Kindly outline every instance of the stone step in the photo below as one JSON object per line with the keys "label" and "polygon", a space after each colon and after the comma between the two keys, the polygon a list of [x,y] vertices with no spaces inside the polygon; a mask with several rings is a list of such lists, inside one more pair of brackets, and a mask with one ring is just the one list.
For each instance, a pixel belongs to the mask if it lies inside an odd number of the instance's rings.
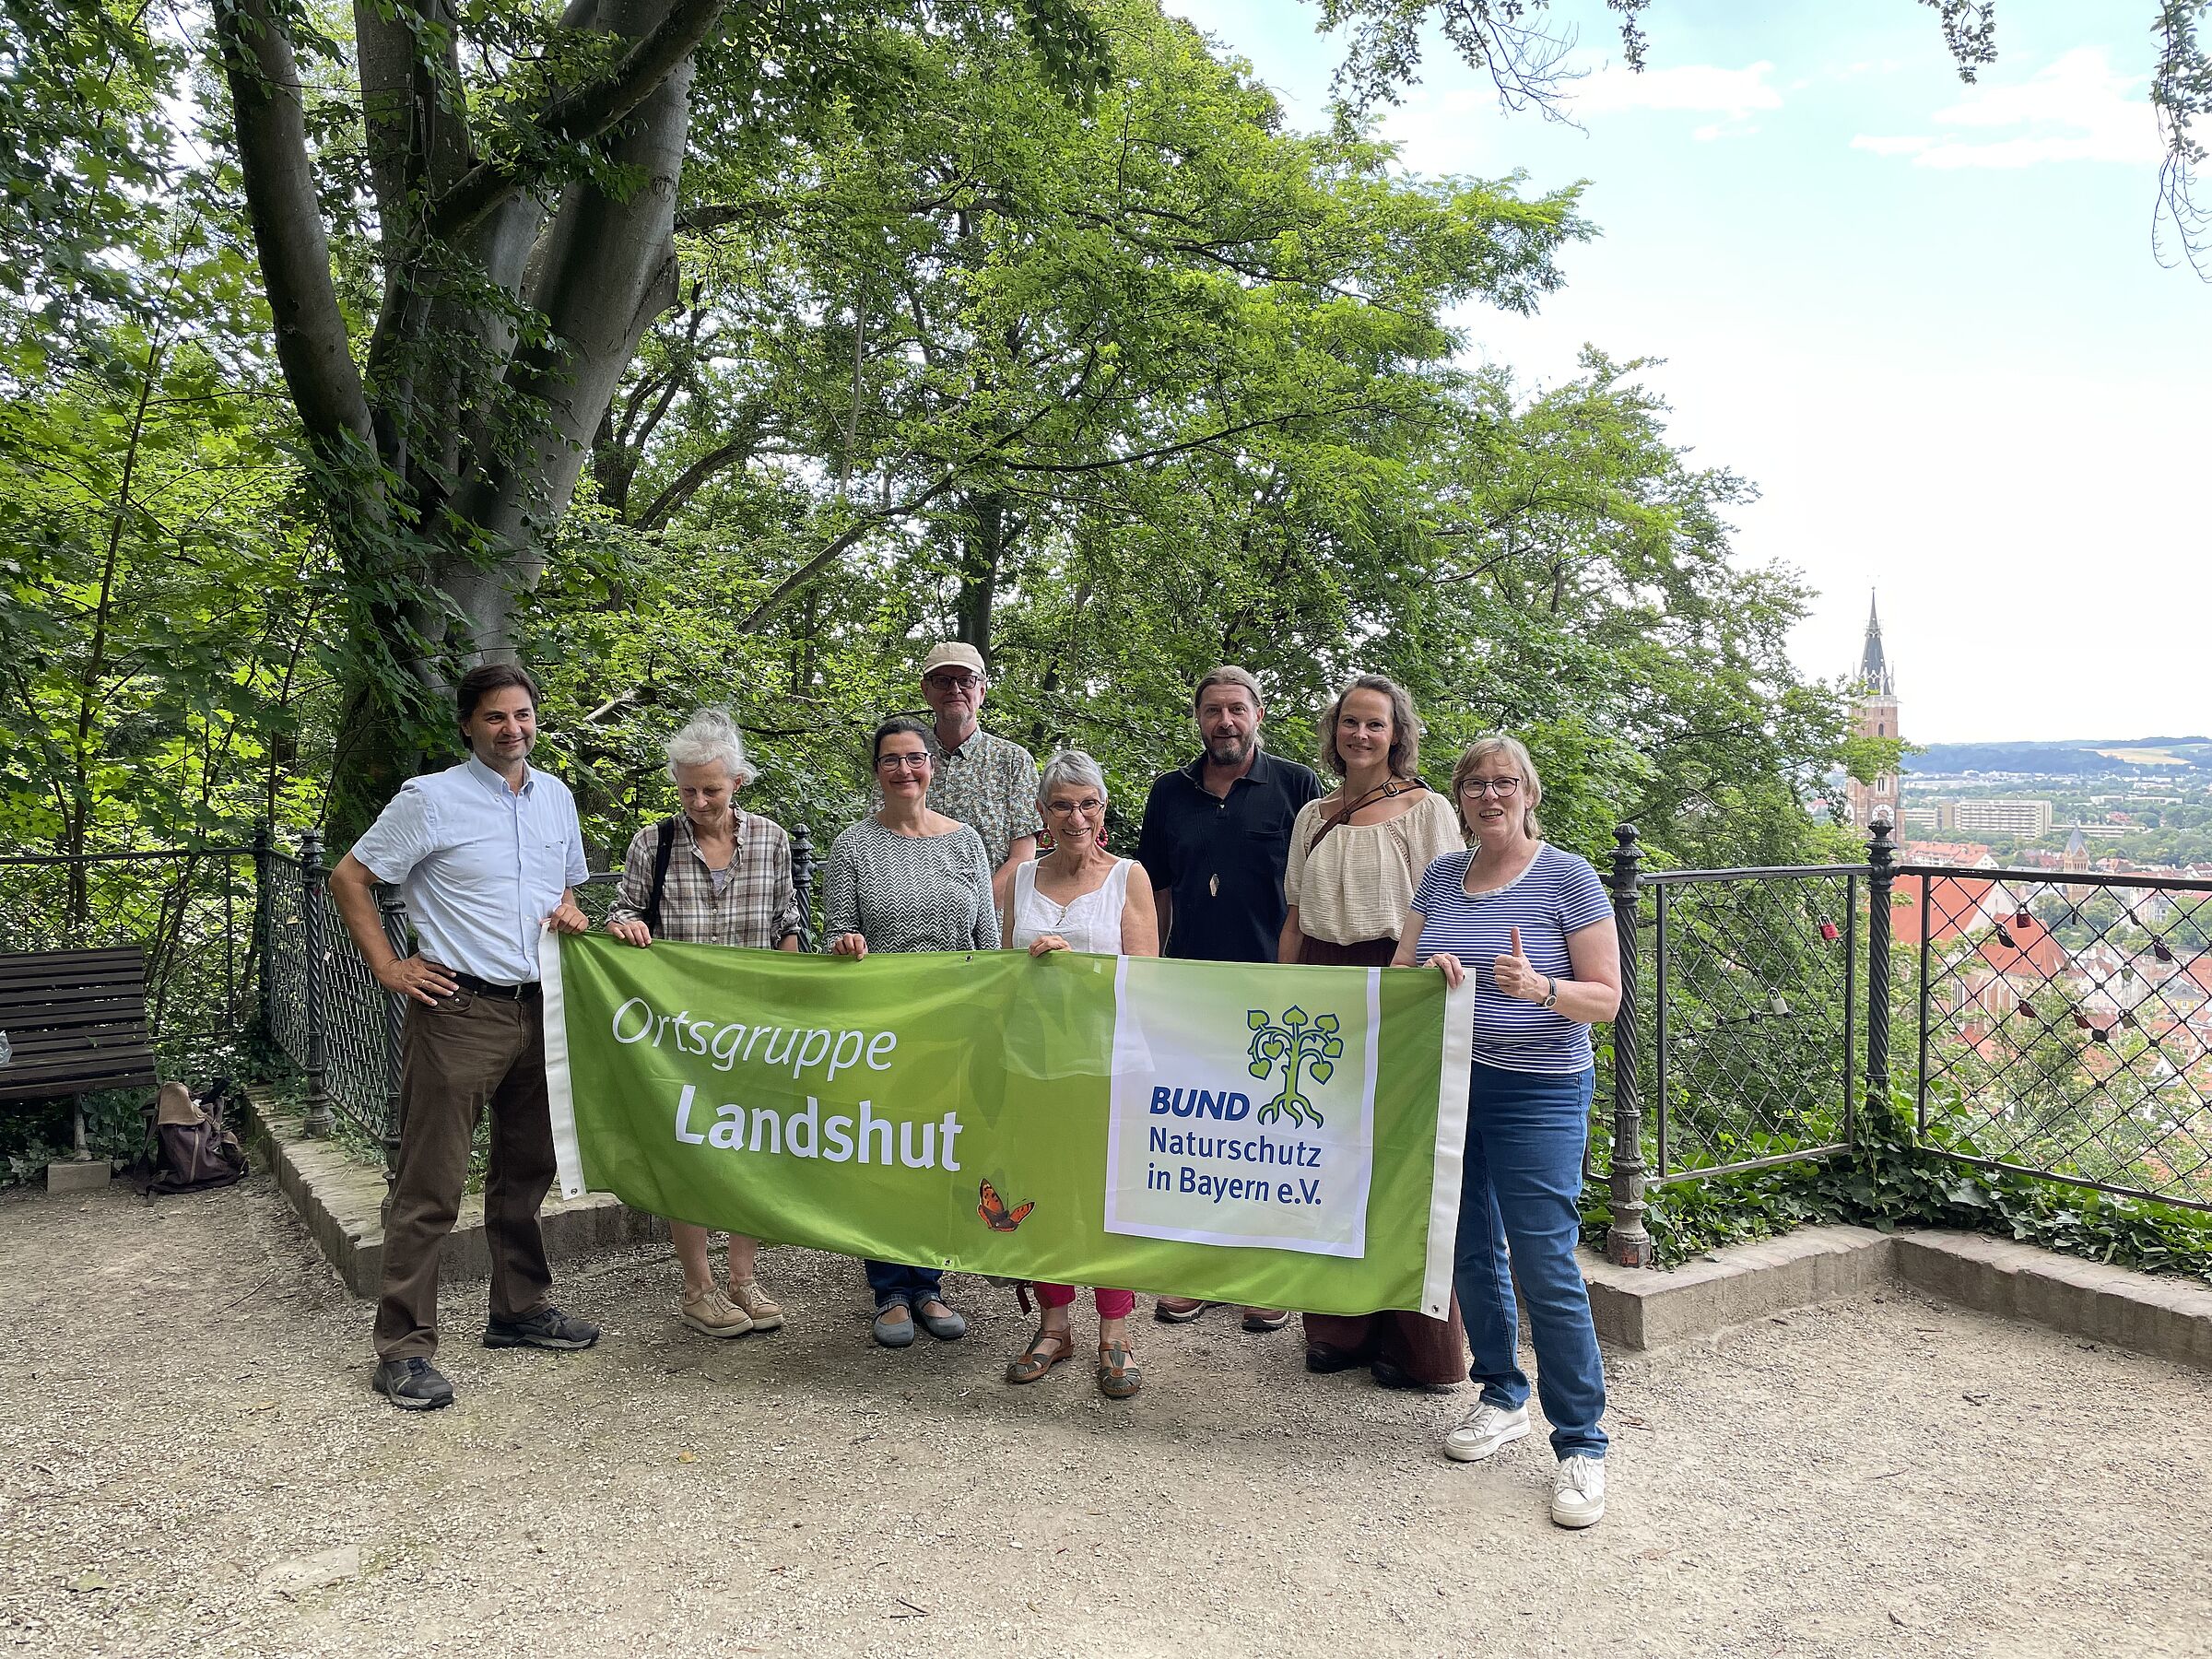
{"label": "stone step", "polygon": [[[258,1166],[274,1169],[278,1183],[341,1279],[356,1296],[374,1297],[380,1285],[383,1247],[382,1206],[387,1188],[382,1169],[357,1161],[332,1140],[301,1138],[301,1118],[274,1106],[265,1090],[249,1090],[255,1115],[250,1147]],[[547,1258],[554,1264],[667,1236],[665,1222],[630,1209],[610,1194],[591,1194],[574,1200],[548,1197],[539,1215]],[[466,1194],[441,1255],[441,1277],[447,1283],[488,1277],[490,1270],[481,1194]]]}
{"label": "stone step", "polygon": [[1900,1284],[1982,1311],[2017,1318],[2162,1358],[2212,1368],[2212,1288],[2194,1279],[2154,1276],[2053,1253],[2035,1245],[1944,1229],[1886,1233],[1853,1227],[1811,1225],[1776,1238],[1729,1247],[1668,1271],[1619,1267],[1587,1248],[1580,1256],[1600,1338],[1623,1349],[1654,1348],[1701,1338],[1792,1309],[1846,1298],[1888,1284]]}

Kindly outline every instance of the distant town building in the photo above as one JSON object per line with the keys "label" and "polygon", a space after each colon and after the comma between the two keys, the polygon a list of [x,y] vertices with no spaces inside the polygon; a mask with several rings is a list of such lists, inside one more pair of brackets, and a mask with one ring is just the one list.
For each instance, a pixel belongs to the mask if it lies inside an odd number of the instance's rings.
{"label": "distant town building", "polygon": [[1939,806],[1904,806],[1900,814],[1901,823],[1910,830],[1932,831],[1942,829],[1942,813]]}
{"label": "distant town building", "polygon": [[[1870,594],[1870,609],[1861,663],[1854,679],[1853,735],[1863,737],[1894,739],[1902,736],[1893,673],[1886,658],[1874,599]],[[1878,820],[1899,821],[1899,773],[1890,767],[1867,783],[1852,777],[1846,781],[1846,803],[1850,823],[1865,829]]]}
{"label": "distant town building", "polygon": [[1911,862],[1969,868],[1995,868],[1996,863],[1989,847],[1984,843],[1912,840],[1904,844],[1904,855]]}
{"label": "distant town building", "polygon": [[1941,828],[1972,832],[2040,838],[2050,833],[2053,820],[2053,804],[2049,799],[1966,799],[1941,803]]}

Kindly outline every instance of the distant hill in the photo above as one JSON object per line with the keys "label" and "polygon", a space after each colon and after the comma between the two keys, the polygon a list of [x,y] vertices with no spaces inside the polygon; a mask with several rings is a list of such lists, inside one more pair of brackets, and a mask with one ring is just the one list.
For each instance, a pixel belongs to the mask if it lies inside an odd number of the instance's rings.
{"label": "distant hill", "polygon": [[2145,776],[2171,776],[2212,771],[2212,738],[2155,736],[2132,739],[1933,744],[1904,759],[1901,769],[1908,773],[2016,772],[2074,775],[2124,773]]}

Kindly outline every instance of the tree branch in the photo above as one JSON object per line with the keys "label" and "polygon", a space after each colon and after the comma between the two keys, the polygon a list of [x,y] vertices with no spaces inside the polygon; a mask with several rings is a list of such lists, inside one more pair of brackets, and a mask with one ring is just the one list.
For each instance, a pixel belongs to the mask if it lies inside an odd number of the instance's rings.
{"label": "tree branch", "polygon": [[1017,473],[1038,472],[1058,475],[1077,475],[1108,470],[1171,457],[1210,445],[1254,430],[1281,426],[1299,419],[1331,418],[1371,410],[1378,406],[1361,400],[1334,409],[1297,411],[1233,424],[1197,437],[1126,455],[1075,463],[1012,462],[1003,464],[1005,470]]}
{"label": "tree branch", "polygon": [[305,127],[303,96],[291,44],[266,0],[217,0],[213,18],[231,97],[247,208],[276,330],[278,358],[301,421],[319,448],[332,453],[350,437],[366,449],[371,446],[371,421],[360,374],[350,355],[348,332],[335,292],[326,229],[321,216]]}
{"label": "tree branch", "polygon": [[758,422],[754,412],[742,418],[740,434],[698,458],[655,497],[633,520],[634,528],[646,532],[656,530],[714,476],[750,458],[758,438]]}
{"label": "tree branch", "polygon": [[[530,124],[554,142],[582,143],[606,133],[639,107],[703,41],[721,15],[726,0],[676,0],[659,24],[637,41],[607,75],[555,99]],[[463,233],[517,191],[543,177],[547,168],[544,156],[483,161],[469,170],[436,204],[429,218],[429,237],[448,241]]]}
{"label": "tree branch", "polygon": [[922,492],[894,507],[863,515],[821,550],[786,576],[736,625],[739,632],[756,631],[782,607],[790,597],[873,530],[913,513],[953,487],[965,475],[963,466],[951,466]]}

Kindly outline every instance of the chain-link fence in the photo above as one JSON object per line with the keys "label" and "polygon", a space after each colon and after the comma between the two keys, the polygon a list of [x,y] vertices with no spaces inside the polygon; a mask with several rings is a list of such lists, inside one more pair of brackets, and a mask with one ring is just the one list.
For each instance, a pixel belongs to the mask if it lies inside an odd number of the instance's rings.
{"label": "chain-link fence", "polygon": [[[350,1142],[377,1149],[390,1172],[398,1147],[400,1054],[406,1000],[379,985],[329,896],[320,841],[310,834],[298,857],[281,856],[270,860],[265,923],[268,1028],[275,1044],[299,1066],[306,1080],[309,1133],[338,1131]],[[396,955],[413,951],[412,933],[399,889],[380,885],[376,890],[383,931]],[[594,873],[574,892],[579,906],[595,925],[603,922],[617,895],[619,873]],[[806,826],[793,830],[794,871],[805,917],[811,918],[814,867]],[[803,929],[802,945],[812,946],[811,921]]]}
{"label": "chain-link fence", "polygon": [[1640,873],[1641,850],[1632,827],[1622,827],[1610,877],[1624,989],[1619,1017],[1597,1033],[1602,1056],[1584,1176],[1611,1185],[1614,1218],[1606,1246],[1618,1261],[1648,1264],[1652,1247],[1643,1228],[1644,1193],[1652,1186],[1825,1156],[1849,1147],[1855,1131],[1867,938],[1863,914],[1870,871],[1855,865]]}
{"label": "chain-link fence", "polygon": [[[347,932],[326,887],[319,842],[312,838],[299,857],[280,856],[268,861],[264,942],[269,1031],[274,1043],[307,1077],[310,1126],[318,1131],[342,1125],[349,1140],[391,1153],[395,1131],[394,1114],[398,1087],[398,1001],[379,985]],[[395,895],[379,891],[380,905],[395,948],[405,948],[404,921]]]}
{"label": "chain-link fence", "polygon": [[1895,918],[1900,937],[1916,947],[1918,1122],[1924,1138],[1959,1160],[2048,1175],[2080,1184],[2212,1210],[2212,883],[2079,870],[2053,872],[1911,865],[1900,872]]}
{"label": "chain-link fence", "polygon": [[1856,1075],[1859,875],[1847,867],[1658,875],[1646,885],[1653,976],[1649,1007],[1651,1165],[1655,1182],[1707,1175],[1841,1149],[1850,1141]]}
{"label": "chain-link fence", "polygon": [[[1893,865],[1885,825],[1866,865],[1641,874],[1634,830],[1623,828],[1611,873],[1624,982],[1623,1016],[1606,1031],[1591,1169],[1612,1184],[1622,1251],[1636,1253],[1644,1185],[1828,1154],[1853,1143],[1858,1095],[1888,1090],[1892,1023],[1914,1047],[1910,1074],[1923,1141],[1942,1156],[2212,1210],[2212,881],[2099,873]],[[396,1147],[401,1000],[379,987],[329,899],[321,843],[311,832],[295,856],[269,841],[86,854],[0,856],[0,953],[133,945],[147,952],[148,1025],[164,1074],[195,1078],[252,1066],[263,1037],[303,1073],[311,1134],[343,1125],[348,1139],[390,1157]],[[803,825],[793,830],[794,865],[813,944],[814,856]],[[380,892],[383,927],[395,950],[408,949],[409,929],[397,893]],[[597,875],[577,895],[595,924],[612,902],[617,877]]]}
{"label": "chain-link fence", "polygon": [[1611,875],[1624,989],[1622,1014],[1611,1028],[1589,1173],[1610,1183],[1614,1211],[1606,1252],[1624,1264],[1651,1260],[1643,1196],[1649,1185],[1828,1155],[1854,1144],[1861,1094],[1887,1104],[1892,1074],[1891,1030],[1907,1034],[1918,1138],[1924,1150],[1966,1165],[2005,1170],[2212,1211],[2212,880],[2136,874],[1894,865],[1890,827],[1876,826],[1867,865],[1641,875],[1635,830],[1623,826]]}

